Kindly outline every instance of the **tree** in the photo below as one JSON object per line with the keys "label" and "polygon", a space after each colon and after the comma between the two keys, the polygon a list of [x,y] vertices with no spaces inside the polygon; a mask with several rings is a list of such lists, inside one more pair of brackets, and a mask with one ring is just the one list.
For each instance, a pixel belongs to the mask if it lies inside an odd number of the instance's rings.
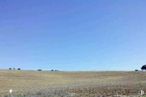
{"label": "tree", "polygon": [[143,65],[141,68],[141,70],[146,70],[146,65]]}
{"label": "tree", "polygon": [[37,71],[42,71],[42,69],[38,69]]}

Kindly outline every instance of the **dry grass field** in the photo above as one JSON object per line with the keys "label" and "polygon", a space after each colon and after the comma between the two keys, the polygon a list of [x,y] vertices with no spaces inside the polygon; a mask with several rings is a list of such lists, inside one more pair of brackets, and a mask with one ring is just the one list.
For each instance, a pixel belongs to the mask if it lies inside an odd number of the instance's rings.
{"label": "dry grass field", "polygon": [[[139,72],[141,71],[135,72],[122,72],[118,71],[112,72],[49,72],[45,71],[40,72],[36,71],[7,71],[1,70],[0,73],[0,96],[3,97],[7,97],[11,96],[16,97],[139,97],[138,95],[140,91],[140,90],[144,90],[146,93],[146,72]],[[9,89],[13,89],[13,91],[12,95],[9,94]]]}

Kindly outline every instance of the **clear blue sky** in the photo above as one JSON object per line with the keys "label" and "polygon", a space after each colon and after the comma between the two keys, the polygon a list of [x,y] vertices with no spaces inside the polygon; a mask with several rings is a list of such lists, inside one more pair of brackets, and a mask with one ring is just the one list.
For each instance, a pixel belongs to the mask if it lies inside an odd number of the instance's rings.
{"label": "clear blue sky", "polygon": [[0,0],[0,68],[19,67],[25,69],[36,69],[40,68],[45,69],[73,70],[130,70],[139,69],[142,65],[146,63],[146,1],[144,0]]}

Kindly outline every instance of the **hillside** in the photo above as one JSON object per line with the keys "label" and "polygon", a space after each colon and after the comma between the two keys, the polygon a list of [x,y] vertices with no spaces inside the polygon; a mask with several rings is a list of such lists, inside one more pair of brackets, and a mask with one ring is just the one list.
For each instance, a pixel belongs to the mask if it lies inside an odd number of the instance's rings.
{"label": "hillside", "polygon": [[92,91],[97,92],[97,90],[102,92],[108,90],[120,90],[124,89],[129,91],[129,94],[137,94],[139,90],[144,89],[142,90],[146,90],[146,72],[47,72],[27,71],[2,71],[1,69],[0,74],[0,94],[8,94],[9,89],[13,89],[15,94],[23,93],[34,92],[45,90],[59,89],[63,89],[68,91],[72,93],[84,93],[84,88],[86,93],[89,89],[95,89]]}

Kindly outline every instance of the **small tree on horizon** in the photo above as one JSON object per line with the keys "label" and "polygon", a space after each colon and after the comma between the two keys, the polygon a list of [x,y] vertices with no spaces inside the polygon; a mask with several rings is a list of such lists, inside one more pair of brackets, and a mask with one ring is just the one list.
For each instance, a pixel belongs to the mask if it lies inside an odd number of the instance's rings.
{"label": "small tree on horizon", "polygon": [[143,65],[141,68],[141,70],[146,70],[146,65]]}
{"label": "small tree on horizon", "polygon": [[42,71],[42,69],[38,69],[37,71]]}

